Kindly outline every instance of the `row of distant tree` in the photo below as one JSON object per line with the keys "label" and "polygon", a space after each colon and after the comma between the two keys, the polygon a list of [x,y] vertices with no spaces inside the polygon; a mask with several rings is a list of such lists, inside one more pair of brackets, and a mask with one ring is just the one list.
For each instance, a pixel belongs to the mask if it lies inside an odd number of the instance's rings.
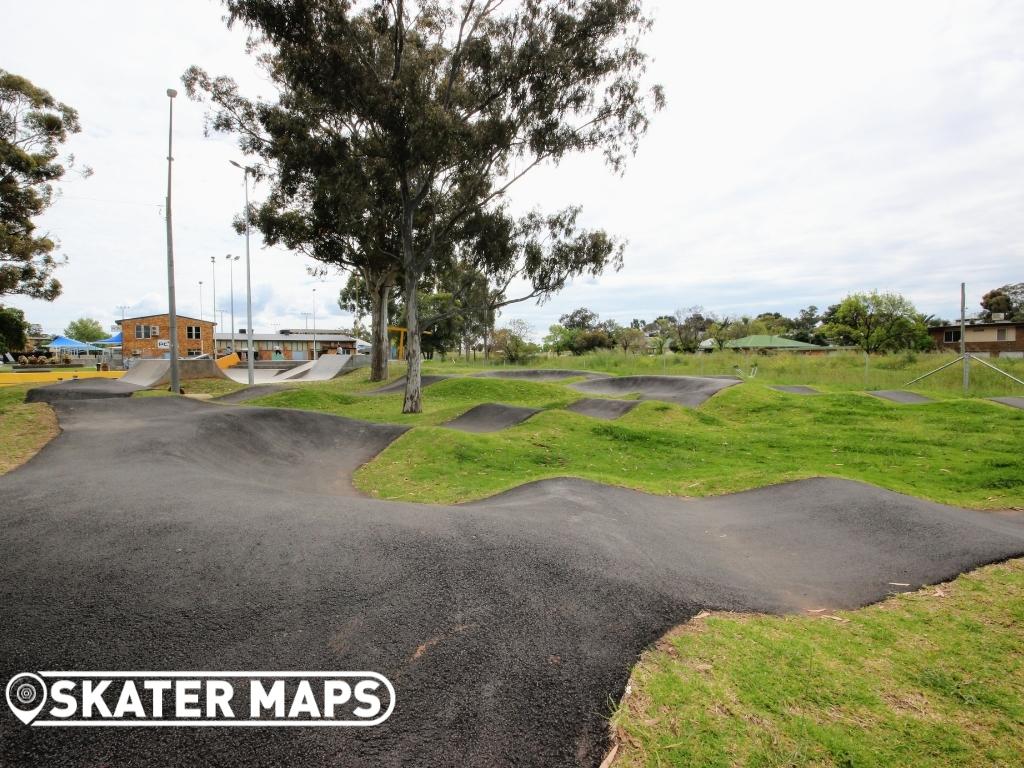
{"label": "row of distant tree", "polygon": [[[813,344],[854,347],[873,353],[907,350],[926,351],[934,346],[928,328],[948,324],[948,320],[920,313],[909,299],[897,293],[871,291],[851,294],[823,311],[813,304],[790,318],[778,312],[765,312],[755,316],[718,314],[696,306],[659,316],[650,322],[636,317],[626,326],[612,320],[601,320],[596,312],[583,307],[561,316],[544,339],[544,347],[552,351],[580,354],[593,350],[618,348],[625,352],[695,352],[703,346],[721,349],[730,341],[754,335],[773,335]],[[1024,283],[1003,285],[986,293],[981,302],[983,319],[1000,314],[1006,319],[1024,319]]]}

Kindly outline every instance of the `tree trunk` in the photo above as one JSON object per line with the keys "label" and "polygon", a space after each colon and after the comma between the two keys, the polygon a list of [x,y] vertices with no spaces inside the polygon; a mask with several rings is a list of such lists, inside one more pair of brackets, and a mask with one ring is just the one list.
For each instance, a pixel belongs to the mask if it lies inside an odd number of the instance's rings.
{"label": "tree trunk", "polygon": [[372,300],[371,322],[373,327],[372,336],[370,381],[385,381],[388,377],[389,344],[388,329],[388,302],[390,287],[385,283],[370,284],[368,280],[368,287],[371,292]]}
{"label": "tree trunk", "polygon": [[403,407],[403,413],[422,413],[421,390],[421,355],[420,332],[418,314],[418,299],[417,278],[407,268],[405,280],[405,300],[407,335],[406,357],[408,365],[407,371],[405,397]]}

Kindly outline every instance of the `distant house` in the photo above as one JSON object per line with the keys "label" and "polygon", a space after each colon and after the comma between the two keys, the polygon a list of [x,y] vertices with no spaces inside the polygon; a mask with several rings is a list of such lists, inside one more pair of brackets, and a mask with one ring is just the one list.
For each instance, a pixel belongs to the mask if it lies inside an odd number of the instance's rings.
{"label": "distant house", "polygon": [[[116,321],[122,332],[122,354],[126,357],[159,358],[170,356],[169,316],[167,313],[121,319]],[[184,315],[177,315],[177,348],[179,357],[192,357],[213,353],[213,339],[215,323]]]}
{"label": "distant house", "polygon": [[768,352],[795,352],[809,354],[818,354],[827,352],[830,348],[823,346],[795,340],[780,336],[770,335],[751,335],[726,342],[725,348],[743,351]]}
{"label": "distant house", "polygon": [[[1024,357],[1024,321],[996,319],[973,319],[965,321],[965,349],[969,353],[999,357],[1018,358]],[[957,323],[929,328],[929,333],[939,351],[960,352],[961,326]]]}

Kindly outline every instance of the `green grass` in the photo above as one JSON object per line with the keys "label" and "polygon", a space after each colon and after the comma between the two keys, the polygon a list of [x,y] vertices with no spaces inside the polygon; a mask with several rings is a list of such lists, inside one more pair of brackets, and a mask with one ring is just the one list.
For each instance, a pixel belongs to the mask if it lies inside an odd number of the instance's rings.
{"label": "green grass", "polygon": [[947,584],[892,598],[878,605],[855,611],[793,617],[713,616],[686,624],[645,655],[633,672],[632,689],[612,719],[621,748],[615,766],[852,766],[875,767],[1020,766],[1024,748],[1024,560],[984,568]]}
{"label": "green grass", "polygon": [[[850,352],[816,356],[790,353],[767,355],[750,355],[731,351],[708,354],[671,354],[659,356],[627,354],[608,351],[580,356],[538,357],[523,368],[563,368],[600,371],[618,375],[644,374],[693,375],[716,375],[733,374],[737,366],[747,375],[755,363],[758,369],[756,380],[771,384],[805,384],[831,391],[904,388],[905,383],[953,359],[953,354],[871,355],[866,366],[863,354]],[[1024,385],[1017,384],[975,361],[971,366],[971,397],[1024,395]],[[958,396],[962,395],[962,368],[955,365],[911,387],[914,391]],[[434,360],[424,364],[427,372],[467,372],[502,367],[498,361],[456,359],[445,362]],[[988,360],[1024,381],[1024,360],[1003,358]]]}
{"label": "green grass", "polygon": [[[535,479],[572,476],[663,494],[698,496],[725,493],[814,476],[837,476],[869,482],[886,488],[946,503],[978,508],[1024,507],[1023,411],[979,400],[952,399],[920,406],[900,406],[864,394],[842,393],[807,397],[776,392],[760,384],[748,383],[727,389],[696,410],[650,401],[614,421],[600,421],[565,411],[548,411],[512,428],[489,434],[470,434],[427,427],[408,432],[355,475],[358,487],[382,498],[448,503],[485,497]],[[501,396],[510,382],[479,380],[473,386],[491,383],[495,392],[461,389],[454,380],[426,389],[426,407],[451,413],[442,387],[468,395],[457,407],[464,409],[475,399],[510,401]],[[336,410],[347,415],[395,421],[400,402],[367,404],[357,401]],[[555,403],[559,385],[534,385]],[[417,423],[438,423],[433,410]]]}
{"label": "green grass", "polygon": [[[463,378],[439,382],[424,389],[422,414],[402,414],[403,393],[367,397],[358,393],[381,387],[381,383],[370,383],[366,371],[358,371],[347,376],[320,384],[308,384],[251,401],[250,405],[295,408],[322,411],[364,420],[419,425],[436,425],[452,419],[480,403],[493,402],[536,408],[559,408],[581,398],[582,394],[558,385],[482,378]],[[391,381],[401,377],[397,373]]]}
{"label": "green grass", "polygon": [[47,442],[59,433],[55,414],[49,405],[42,403],[24,403],[26,391],[34,385],[14,385],[0,388],[0,476],[22,464],[36,454]]}
{"label": "green grass", "polygon": [[[227,379],[210,378],[206,379],[192,379],[183,381],[181,385],[186,394],[206,394],[216,397],[243,389],[246,385]],[[145,397],[168,396],[172,394],[166,386],[158,389],[142,390],[134,393],[132,397]]]}

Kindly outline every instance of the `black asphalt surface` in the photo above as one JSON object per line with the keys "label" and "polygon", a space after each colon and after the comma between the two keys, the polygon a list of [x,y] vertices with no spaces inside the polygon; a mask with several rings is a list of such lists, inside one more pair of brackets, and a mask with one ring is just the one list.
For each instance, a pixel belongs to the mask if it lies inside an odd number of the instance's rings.
{"label": "black asphalt surface", "polygon": [[499,378],[525,380],[537,382],[549,382],[560,381],[568,378],[585,377],[589,379],[598,378],[606,378],[609,374],[597,373],[592,371],[561,369],[512,369],[500,370],[478,373],[472,376],[480,378]]}
{"label": "black asphalt surface", "polygon": [[772,386],[771,389],[792,394],[809,395],[821,394],[819,391],[811,387],[803,385],[780,385],[778,386]]}
{"label": "black asphalt surface", "polygon": [[990,399],[996,402],[1015,408],[1024,409],[1024,397],[1016,397],[1011,396],[1007,397],[994,397]]}
{"label": "black asphalt surface", "polygon": [[583,415],[605,420],[610,420],[618,418],[631,410],[640,403],[636,400],[625,400],[590,398],[583,398],[567,406],[566,409]]}
{"label": "black asphalt surface", "polygon": [[24,727],[5,711],[0,722],[0,766],[598,766],[607,749],[606,720],[639,653],[664,632],[703,609],[778,612],[861,605],[884,598],[898,581],[915,588],[987,562],[1024,554],[1023,516],[970,512],[925,502],[853,482],[822,478],[702,501],[660,497],[568,478],[528,484],[485,501],[448,507],[390,502],[363,497],[350,487],[351,473],[404,431],[400,428],[299,411],[217,405],[177,397],[57,402],[62,433],[30,462],[0,479],[0,682],[18,672],[41,670],[372,670],[388,676],[397,690],[394,715],[376,728],[64,728]]}
{"label": "black asphalt surface", "polygon": [[243,403],[255,399],[290,389],[288,382],[293,380],[289,380],[276,383],[254,384],[227,394],[212,398],[212,401],[219,403],[232,404]]}
{"label": "black asphalt surface", "polygon": [[[391,383],[380,388],[361,393],[365,395],[380,395],[400,393],[405,392],[406,382],[405,376]],[[453,377],[446,375],[421,375],[421,387],[426,387],[438,382],[446,380]]]}
{"label": "black asphalt surface", "polygon": [[643,400],[657,400],[690,407],[697,407],[721,390],[739,383],[740,379],[730,378],[679,376],[628,376],[600,378],[568,385],[577,390],[588,394],[613,395],[637,394]]}
{"label": "black asphalt surface", "polygon": [[900,404],[921,404],[934,402],[934,399],[913,392],[898,390],[879,390],[875,391],[870,391],[869,394],[886,400]]}
{"label": "black asphalt surface", "polygon": [[73,379],[32,388],[27,391],[25,402],[43,402],[52,403],[57,401],[68,400],[114,398],[123,398],[130,397],[134,392],[148,388],[143,386],[127,383],[114,379],[93,378],[89,379]]}
{"label": "black asphalt surface", "polygon": [[480,433],[497,431],[523,422],[540,411],[532,408],[506,405],[497,403],[485,403],[474,407],[452,420],[446,422],[441,426],[466,432]]}

